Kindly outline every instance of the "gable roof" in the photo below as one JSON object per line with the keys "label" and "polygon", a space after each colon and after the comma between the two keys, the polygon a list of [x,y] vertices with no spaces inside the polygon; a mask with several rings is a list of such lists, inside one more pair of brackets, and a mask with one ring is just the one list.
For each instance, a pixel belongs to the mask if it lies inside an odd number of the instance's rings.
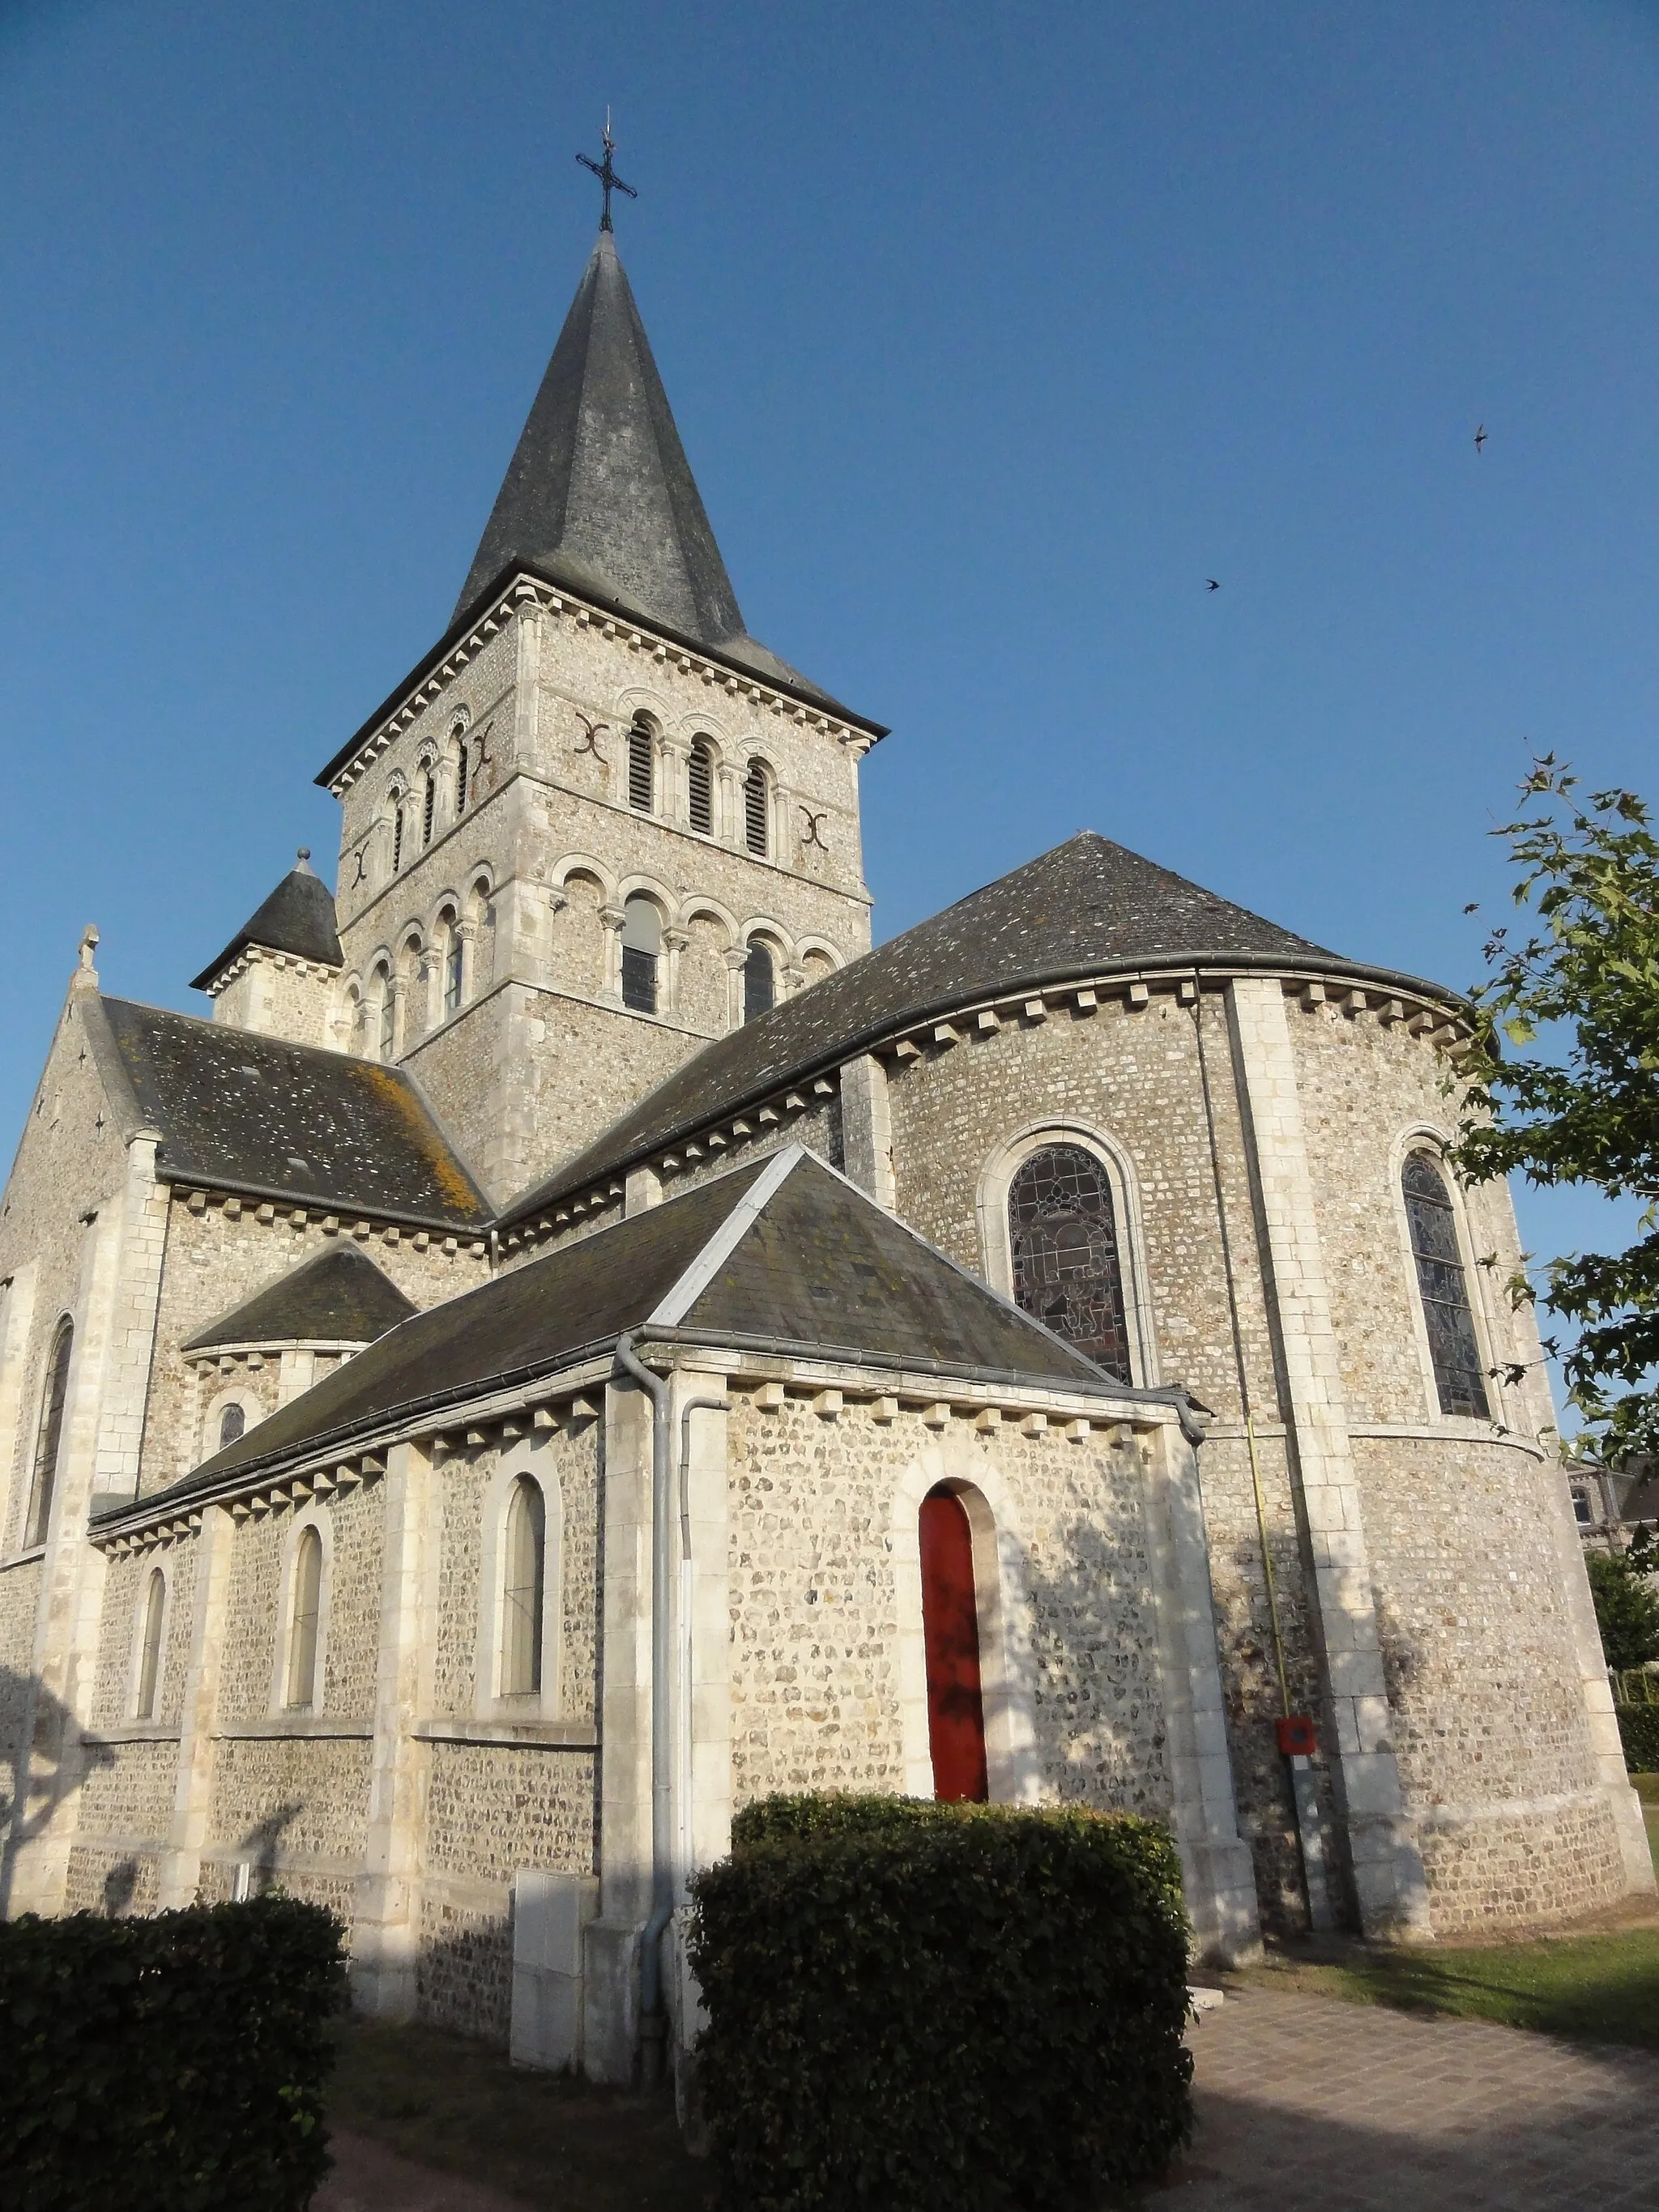
{"label": "gable roof", "polygon": [[349,1240],[336,1244],[289,1271],[216,1320],[183,1346],[186,1353],[231,1344],[299,1342],[370,1344],[419,1310],[353,1240]]}
{"label": "gable roof", "polygon": [[413,1415],[559,1370],[636,1331],[895,1368],[1167,1402],[1174,1394],[1124,1386],[887,1213],[815,1156],[793,1145],[546,1255],[408,1320],[146,1505],[216,1483],[225,1475],[347,1443]]}
{"label": "gable roof", "polygon": [[465,622],[516,571],[526,570],[655,624],[830,705],[837,703],[749,635],[691,471],[612,234],[601,232],[578,288],[463,586],[453,620]]}
{"label": "gable roof", "polygon": [[292,954],[337,969],[344,964],[337,934],[334,896],[309,866],[309,850],[301,849],[295,867],[286,875],[220,954],[192,981],[191,988],[205,991],[220,973],[251,945]]}
{"label": "gable roof", "polygon": [[505,1226],[779,1090],[835,1066],[906,1025],[973,1001],[1074,978],[1152,966],[1287,967],[1364,977],[1384,973],[1351,963],[1093,832],[1083,832],[865,955],[696,1054],[581,1153],[501,1210]]}
{"label": "gable roof", "polygon": [[491,1209],[413,1080],[400,1069],[118,999],[98,997],[88,1000],[88,1018],[103,1023],[116,1060],[142,1115],[161,1134],[156,1170],[162,1179],[395,1220],[438,1231],[483,1233]]}

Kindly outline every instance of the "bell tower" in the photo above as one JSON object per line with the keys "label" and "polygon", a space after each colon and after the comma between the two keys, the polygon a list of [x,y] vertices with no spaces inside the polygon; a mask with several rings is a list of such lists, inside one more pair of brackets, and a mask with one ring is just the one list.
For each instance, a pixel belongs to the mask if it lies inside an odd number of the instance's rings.
{"label": "bell tower", "polygon": [[346,1048],[404,1065],[419,1080],[497,1202],[551,1172],[704,1044],[869,949],[869,901],[861,864],[857,764],[885,730],[848,709],[749,635],[696,487],[611,229],[600,231],[443,638],[318,776],[343,805],[337,910]]}

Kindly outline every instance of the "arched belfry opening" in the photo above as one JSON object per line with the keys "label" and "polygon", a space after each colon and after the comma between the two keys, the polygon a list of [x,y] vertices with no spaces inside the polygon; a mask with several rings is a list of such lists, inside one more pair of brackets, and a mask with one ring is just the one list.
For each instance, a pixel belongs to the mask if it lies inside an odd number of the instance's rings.
{"label": "arched belfry opening", "polygon": [[980,1629],[970,1522],[961,1498],[948,1486],[938,1485],[927,1493],[920,1508],[920,1543],[930,1745],[936,1800],[985,1802],[988,1795],[981,1662]]}

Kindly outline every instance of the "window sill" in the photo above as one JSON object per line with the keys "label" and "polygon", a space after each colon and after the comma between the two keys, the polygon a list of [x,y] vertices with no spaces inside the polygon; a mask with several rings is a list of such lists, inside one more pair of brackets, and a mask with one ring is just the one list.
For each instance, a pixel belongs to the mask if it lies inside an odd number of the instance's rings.
{"label": "window sill", "polygon": [[3,1562],[4,1568],[9,1569],[33,1562],[44,1559],[46,1545],[43,1543],[24,1547],[9,1556]]}
{"label": "window sill", "polygon": [[426,1742],[556,1747],[592,1747],[598,1746],[598,1729],[591,1723],[570,1720],[520,1721],[484,1719],[433,1719],[417,1723],[411,1732],[416,1739]]}
{"label": "window sill", "polygon": [[147,1742],[179,1742],[182,1731],[179,1723],[144,1722],[134,1720],[100,1728],[88,1728],[84,1734],[82,1741],[88,1745],[112,1745]]}

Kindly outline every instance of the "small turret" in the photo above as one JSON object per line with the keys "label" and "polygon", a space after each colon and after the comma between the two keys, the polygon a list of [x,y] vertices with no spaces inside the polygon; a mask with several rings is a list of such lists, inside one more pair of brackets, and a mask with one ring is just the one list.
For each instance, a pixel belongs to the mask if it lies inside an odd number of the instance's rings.
{"label": "small turret", "polygon": [[334,896],[309,866],[309,848],[301,848],[296,863],[218,957],[191,983],[213,999],[213,1020],[314,1046],[331,1044],[336,990],[343,960],[337,931]]}

